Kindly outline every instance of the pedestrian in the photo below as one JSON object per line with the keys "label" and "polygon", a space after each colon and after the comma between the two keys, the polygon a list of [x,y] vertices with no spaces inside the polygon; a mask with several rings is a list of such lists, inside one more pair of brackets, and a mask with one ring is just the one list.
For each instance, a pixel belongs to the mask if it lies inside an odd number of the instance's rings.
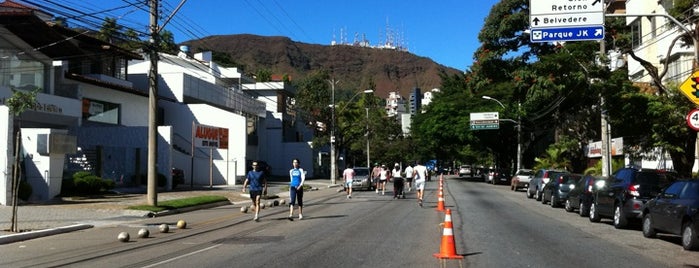
{"label": "pedestrian", "polygon": [[371,173],[372,184],[374,185],[377,195],[379,192],[379,181],[381,170],[380,166],[379,166],[378,162],[376,163],[375,163]]}
{"label": "pedestrian", "polygon": [[295,158],[292,161],[293,168],[289,170],[290,178],[290,207],[288,219],[293,221],[293,212],[294,206],[298,201],[298,212],[299,220],[303,219],[302,211],[303,203],[303,185],[305,181],[305,177],[306,173],[300,166],[300,161]]}
{"label": "pedestrian", "polygon": [[265,173],[259,169],[257,160],[252,163],[252,169],[247,173],[246,178],[243,184],[242,191],[245,192],[245,188],[249,186],[249,194],[255,208],[255,215],[253,221],[259,221],[260,202],[261,196],[267,194],[267,181]]}
{"label": "pedestrian", "polygon": [[427,167],[423,165],[418,161],[415,165],[413,175],[414,173],[414,183],[417,193],[418,204],[422,207],[423,203],[422,201],[424,192],[425,182],[427,178],[428,174],[428,172]]}
{"label": "pedestrian", "polygon": [[343,177],[345,184],[345,188],[347,196],[347,199],[351,199],[352,191],[353,178],[355,174],[355,170],[348,166],[347,167],[343,172]]}
{"label": "pedestrian", "polygon": [[386,184],[388,180],[391,176],[390,171],[386,166],[387,165],[382,165],[380,171],[379,180],[379,184],[377,188],[377,194],[378,192],[378,188],[381,188],[381,195],[385,195],[385,190]]}
{"label": "pedestrian", "polygon": [[399,164],[395,162],[394,169],[390,172],[392,173],[393,183],[393,188],[394,192],[393,199],[402,198],[404,198],[404,182],[403,178],[401,174],[401,169]]}
{"label": "pedestrian", "polygon": [[414,171],[412,166],[414,165],[411,163],[409,163],[405,170],[405,180],[408,187],[408,191],[409,193],[412,189],[413,173]]}

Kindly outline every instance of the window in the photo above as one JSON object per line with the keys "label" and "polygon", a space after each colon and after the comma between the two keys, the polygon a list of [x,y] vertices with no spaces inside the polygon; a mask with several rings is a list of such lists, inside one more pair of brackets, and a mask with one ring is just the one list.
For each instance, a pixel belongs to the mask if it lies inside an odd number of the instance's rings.
{"label": "window", "polygon": [[102,123],[112,124],[116,125],[120,123],[120,105],[118,104],[84,98],[83,101],[82,110],[83,120]]}
{"label": "window", "polygon": [[636,48],[642,44],[642,33],[641,20],[637,18],[630,24],[631,30],[632,48]]}
{"label": "window", "polygon": [[680,195],[680,198],[685,199],[695,199],[699,198],[699,181],[693,181],[687,183],[687,188],[686,186]]}
{"label": "window", "polygon": [[668,187],[663,193],[663,197],[666,198],[675,198],[679,197],[680,193],[686,184],[683,182],[676,182]]}

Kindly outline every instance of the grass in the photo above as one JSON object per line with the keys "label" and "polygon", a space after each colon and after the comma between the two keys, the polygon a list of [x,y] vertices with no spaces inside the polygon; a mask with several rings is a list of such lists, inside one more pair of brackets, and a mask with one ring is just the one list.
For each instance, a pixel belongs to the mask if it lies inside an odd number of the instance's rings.
{"label": "grass", "polygon": [[227,197],[221,196],[199,196],[193,197],[180,199],[176,199],[159,202],[157,206],[143,205],[130,206],[128,209],[137,210],[142,210],[154,212],[160,212],[166,210],[170,210],[177,209],[199,205],[214,203],[222,201],[228,201]]}

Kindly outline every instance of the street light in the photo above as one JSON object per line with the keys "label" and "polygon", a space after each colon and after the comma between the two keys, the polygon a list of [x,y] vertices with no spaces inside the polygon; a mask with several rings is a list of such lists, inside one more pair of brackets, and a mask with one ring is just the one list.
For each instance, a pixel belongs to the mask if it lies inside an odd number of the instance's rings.
{"label": "street light", "polygon": [[[518,119],[517,121],[510,119],[499,119],[505,121],[510,121],[516,124],[517,128],[517,161],[516,166],[517,170],[521,169],[521,120],[518,114]],[[482,98],[488,100],[492,100],[496,102],[504,109],[506,109],[504,105],[498,100],[494,98],[487,96],[482,96]],[[521,104],[518,103],[518,108],[521,109]]]}
{"label": "street light", "polygon": [[[335,128],[335,111],[336,107],[335,102],[335,85],[340,81],[333,79],[327,81],[331,84],[331,99],[332,103],[331,105],[332,109],[331,120],[330,150],[331,163],[331,184],[336,184],[337,178],[337,167],[335,141],[335,134],[334,136]],[[375,92],[371,89],[370,89],[355,93],[357,94],[353,95],[347,103],[351,102],[353,99],[361,93],[371,93]],[[346,104],[341,111],[340,109],[341,114],[347,106]]]}

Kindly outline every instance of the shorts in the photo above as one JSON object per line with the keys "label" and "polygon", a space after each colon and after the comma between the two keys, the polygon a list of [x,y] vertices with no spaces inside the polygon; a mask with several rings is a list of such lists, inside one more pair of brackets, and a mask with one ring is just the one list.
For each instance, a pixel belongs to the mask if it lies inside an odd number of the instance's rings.
{"label": "shorts", "polygon": [[413,179],[412,177],[408,177],[404,179],[409,183],[410,183],[414,180]]}
{"label": "shorts", "polygon": [[255,203],[258,196],[262,196],[262,190],[250,190],[249,193],[250,197],[254,204],[254,201]]}
{"label": "shorts", "polygon": [[414,185],[415,189],[420,190],[424,190],[425,184],[425,180],[416,180]]}
{"label": "shorts", "polygon": [[351,188],[353,183],[353,181],[351,180],[347,180],[345,183],[345,187],[347,188]]}

